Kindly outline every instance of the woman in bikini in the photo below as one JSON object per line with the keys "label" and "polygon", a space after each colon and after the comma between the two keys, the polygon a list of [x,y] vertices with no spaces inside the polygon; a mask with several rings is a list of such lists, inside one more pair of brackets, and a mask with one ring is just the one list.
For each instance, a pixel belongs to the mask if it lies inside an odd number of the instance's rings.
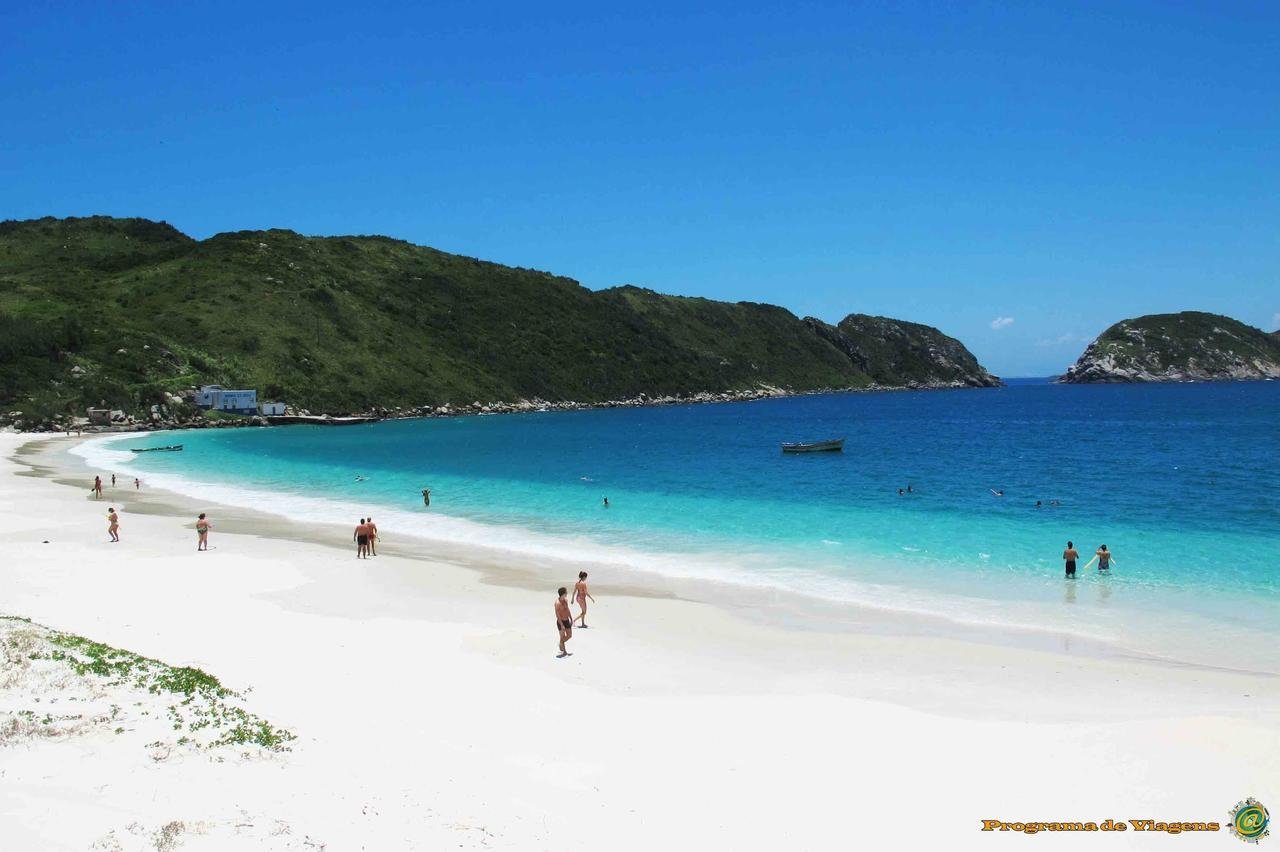
{"label": "woman in bikini", "polygon": [[120,540],[118,533],[119,525],[119,520],[116,512],[112,506],[107,515],[109,526],[108,530],[111,542],[119,542]]}
{"label": "woman in bikini", "polygon": [[198,536],[198,551],[207,551],[208,547],[207,542],[207,538],[211,523],[206,517],[206,513],[200,513],[196,523],[196,529]]}
{"label": "woman in bikini", "polygon": [[575,620],[581,622],[581,626],[585,629],[588,627],[585,623],[585,617],[587,609],[587,601],[589,598],[593,604],[595,599],[590,595],[586,581],[588,573],[584,571],[579,573],[579,579],[575,586],[575,597],[580,607],[580,614]]}

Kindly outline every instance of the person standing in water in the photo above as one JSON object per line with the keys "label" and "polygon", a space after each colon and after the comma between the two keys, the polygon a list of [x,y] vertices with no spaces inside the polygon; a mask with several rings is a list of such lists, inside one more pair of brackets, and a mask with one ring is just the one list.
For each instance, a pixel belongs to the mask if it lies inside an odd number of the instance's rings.
{"label": "person standing in water", "polygon": [[589,592],[587,582],[588,573],[584,571],[579,573],[578,581],[575,586],[575,597],[580,607],[580,614],[576,619],[581,622],[581,626],[584,630],[588,627],[585,623],[585,617],[587,609],[587,599],[594,603],[594,599]]}
{"label": "person standing in water", "polygon": [[430,507],[430,488],[424,488],[421,493],[422,495],[424,507]]}
{"label": "person standing in water", "polygon": [[610,505],[609,500],[607,496],[604,496],[602,502],[603,507],[608,508]]}
{"label": "person standing in water", "polygon": [[211,524],[206,517],[206,513],[199,514],[196,524],[196,529],[198,536],[198,551],[207,551],[208,547],[207,540],[208,534]]}
{"label": "person standing in water", "polygon": [[1065,577],[1068,579],[1074,579],[1076,575],[1076,564],[1079,555],[1077,550],[1075,549],[1072,541],[1068,541],[1062,557],[1065,562]]}
{"label": "person standing in water", "polygon": [[368,531],[368,538],[370,554],[376,557],[376,542],[378,538],[378,529],[372,517],[368,517],[366,524]]}
{"label": "person standing in water", "polygon": [[103,485],[102,480],[100,476],[95,475],[92,491],[95,495],[95,499],[100,499],[102,495]]}
{"label": "person standing in water", "polygon": [[120,540],[118,533],[119,525],[119,519],[114,507],[110,507],[108,513],[107,518],[109,525],[108,530],[111,542],[119,542]]}
{"label": "person standing in water", "polygon": [[566,642],[571,639],[573,621],[567,597],[567,591],[566,587],[559,587],[558,596],[554,608],[559,638],[559,647],[560,653],[558,657],[562,658],[572,654],[566,650]]}
{"label": "person standing in water", "polygon": [[1106,544],[1101,544],[1095,554],[1095,558],[1098,562],[1098,571],[1101,573],[1109,573],[1110,568],[1112,561],[1112,554],[1108,549]]}

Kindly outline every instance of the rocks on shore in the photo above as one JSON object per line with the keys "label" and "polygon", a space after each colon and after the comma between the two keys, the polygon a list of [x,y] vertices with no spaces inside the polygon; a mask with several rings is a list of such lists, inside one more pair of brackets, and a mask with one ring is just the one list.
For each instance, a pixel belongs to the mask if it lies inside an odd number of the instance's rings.
{"label": "rocks on shore", "polygon": [[1059,380],[1064,383],[1135,383],[1273,379],[1280,378],[1280,339],[1226,316],[1189,311],[1173,314],[1159,314],[1127,319],[1113,325],[1092,342]]}

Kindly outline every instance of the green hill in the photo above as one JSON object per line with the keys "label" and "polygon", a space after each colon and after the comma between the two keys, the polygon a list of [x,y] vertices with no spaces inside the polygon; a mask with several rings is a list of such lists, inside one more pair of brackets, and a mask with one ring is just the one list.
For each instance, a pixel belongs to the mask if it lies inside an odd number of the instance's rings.
{"label": "green hill", "polygon": [[[959,343],[928,327],[891,321],[894,333],[853,315],[832,329],[773,306],[668,296],[629,286],[594,292],[565,277],[529,269],[507,267],[383,237],[306,237],[284,230],[234,232],[196,242],[163,222],[93,217],[0,222],[0,404],[44,419],[99,405],[136,410],[200,383],[257,387],[262,398],[281,398],[296,406],[334,413],[390,407],[540,399],[594,402],[631,397],[776,387],[796,391],[887,384],[998,385]],[[964,368],[929,353],[963,353]]]}
{"label": "green hill", "polygon": [[1198,380],[1236,380],[1280,378],[1280,340],[1275,333],[1270,334],[1226,316],[1201,312],[1188,311],[1178,313],[1148,315],[1121,321],[1105,330],[1067,371],[1061,381],[1074,383],[1152,382]]}

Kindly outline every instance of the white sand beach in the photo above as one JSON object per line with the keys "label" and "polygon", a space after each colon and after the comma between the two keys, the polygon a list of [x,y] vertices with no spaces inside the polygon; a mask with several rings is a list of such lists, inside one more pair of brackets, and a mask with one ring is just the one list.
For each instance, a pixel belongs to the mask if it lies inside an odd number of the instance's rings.
{"label": "white sand beach", "polygon": [[[1280,677],[1080,651],[1051,641],[993,642],[894,628],[886,615],[870,630],[834,629],[821,620],[781,619],[593,574],[592,629],[573,633],[570,658],[556,659],[552,584],[517,564],[480,571],[384,530],[380,557],[357,562],[347,528],[309,528],[120,485],[94,501],[82,470],[50,469],[70,441],[2,433],[0,440],[0,612],[180,667],[198,667],[240,694],[238,707],[294,734],[287,751],[181,742],[158,696],[9,653],[0,678],[0,818],[6,850],[823,849],[1075,847],[1232,849],[1227,810],[1246,795],[1280,810]],[[1142,819],[1222,823],[1217,833],[1114,832],[1098,841],[1070,832],[982,832],[984,820],[1064,822]],[[216,524],[208,553],[196,553],[195,512],[208,510]],[[104,513],[110,504],[121,513],[121,542],[109,544]],[[43,632],[10,622],[3,636],[39,644]]]}

